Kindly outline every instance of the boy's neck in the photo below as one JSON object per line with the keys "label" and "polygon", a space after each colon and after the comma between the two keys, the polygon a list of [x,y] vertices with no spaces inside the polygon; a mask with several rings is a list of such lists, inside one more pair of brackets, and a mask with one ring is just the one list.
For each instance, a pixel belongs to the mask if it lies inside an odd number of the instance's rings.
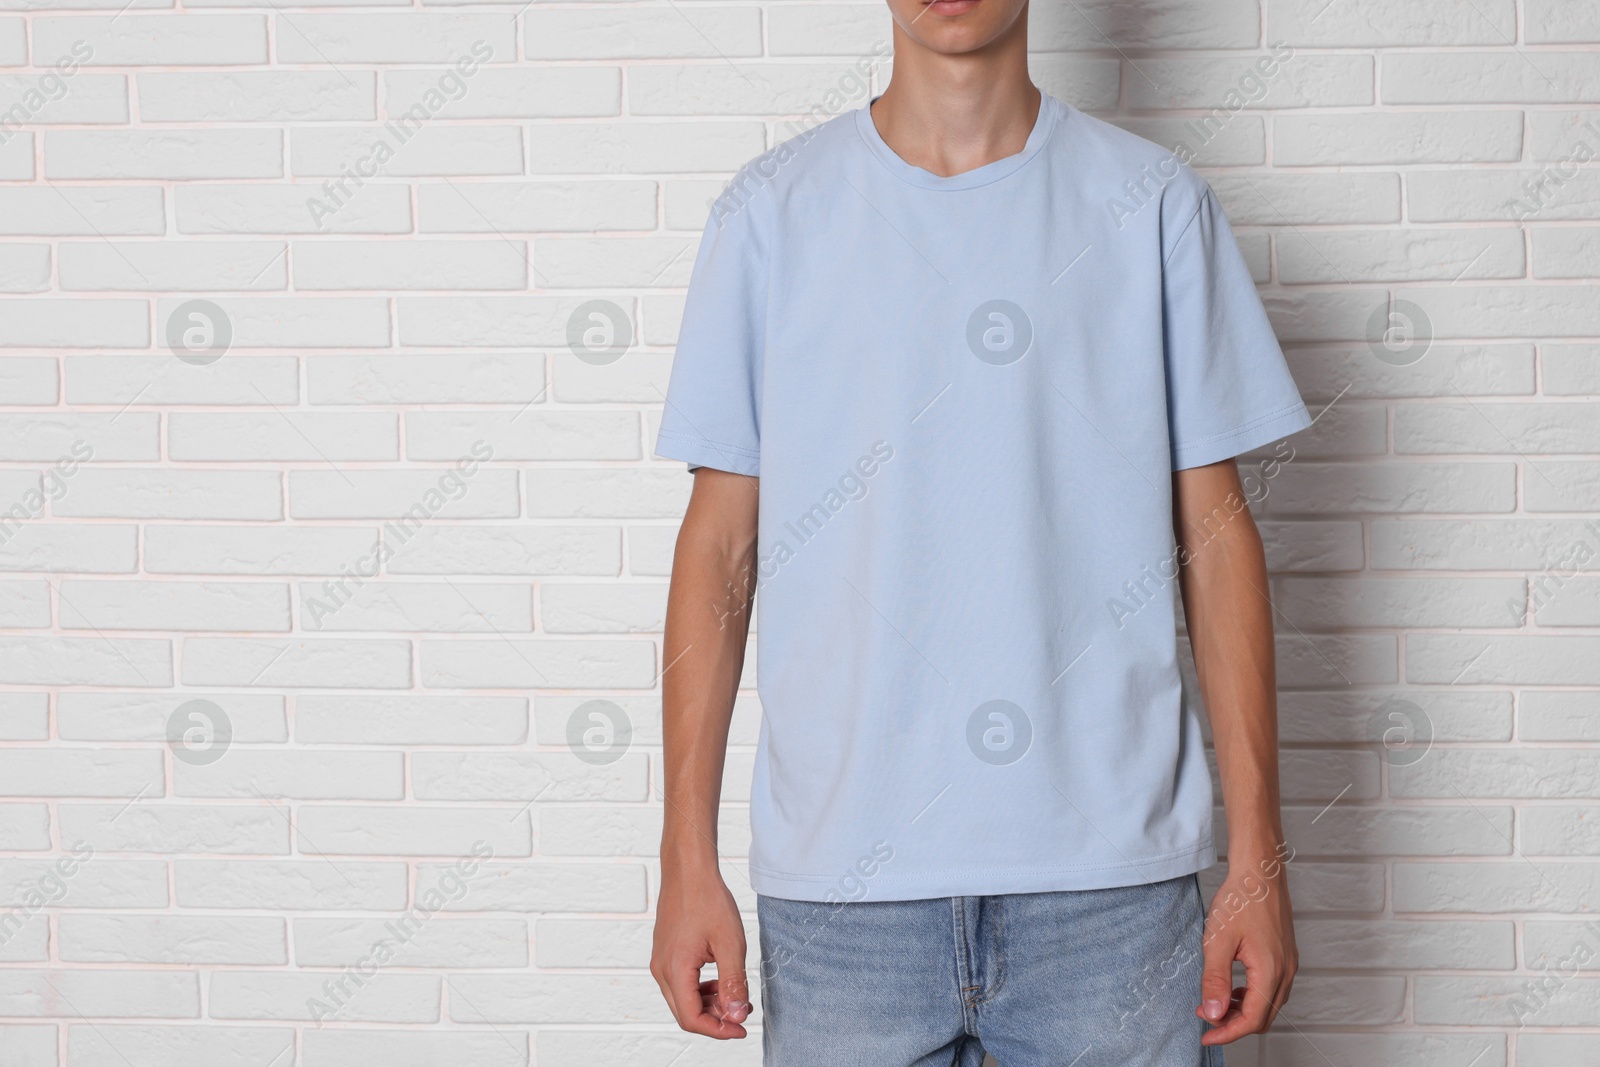
{"label": "boy's neck", "polygon": [[896,26],[893,72],[890,84],[869,110],[880,137],[904,161],[940,176],[953,176],[1022,152],[1042,106],[1042,95],[1027,75],[1026,19],[1020,19],[1010,31],[979,51],[948,56],[919,45]]}

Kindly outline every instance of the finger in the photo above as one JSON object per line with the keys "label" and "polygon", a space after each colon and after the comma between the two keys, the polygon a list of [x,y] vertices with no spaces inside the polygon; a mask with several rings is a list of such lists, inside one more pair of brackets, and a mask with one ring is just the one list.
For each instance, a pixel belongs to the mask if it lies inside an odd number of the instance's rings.
{"label": "finger", "polygon": [[700,991],[699,971],[702,963],[693,957],[686,957],[668,966],[665,983],[670,987],[668,995],[669,1004],[680,1027],[687,1032],[723,1039],[735,1036],[744,1036],[743,1028],[725,1023],[711,1015],[705,1008]]}
{"label": "finger", "polygon": [[1204,941],[1204,963],[1201,981],[1201,1003],[1196,1013],[1215,1026],[1221,1024],[1229,1009],[1232,966],[1239,943],[1238,934],[1224,933]]}
{"label": "finger", "polygon": [[1220,1023],[1202,1036],[1202,1043],[1208,1045],[1229,1043],[1242,1037],[1261,1032],[1265,1026],[1271,1003],[1270,996],[1255,983],[1247,978],[1247,985],[1234,991],[1233,1006]]}
{"label": "finger", "polygon": [[750,1016],[751,1006],[745,964],[747,949],[742,927],[735,927],[732,934],[713,941],[711,947],[717,970],[716,995],[717,1016],[732,1023],[741,1023]]}

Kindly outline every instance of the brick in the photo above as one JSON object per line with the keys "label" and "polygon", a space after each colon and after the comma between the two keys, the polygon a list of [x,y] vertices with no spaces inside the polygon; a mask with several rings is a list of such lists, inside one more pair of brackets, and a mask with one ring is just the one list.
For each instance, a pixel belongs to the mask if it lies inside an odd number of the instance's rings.
{"label": "brick", "polygon": [[1591,103],[1600,100],[1600,72],[1595,71],[1591,53],[1539,51],[1536,60],[1513,49],[1496,52],[1395,52],[1384,55],[1381,73],[1384,104],[1557,103]]}
{"label": "brick", "polygon": [[410,643],[403,640],[349,640],[325,638],[298,640],[291,638],[261,640],[189,637],[184,642],[184,684],[224,686],[406,688],[410,683]]}
{"label": "brick", "polygon": [[666,606],[666,586],[661,584],[589,585],[546,583],[540,586],[540,611],[544,629],[551,633],[658,633],[663,631]]}
{"label": "brick", "polygon": [[1526,593],[1523,579],[1370,579],[1358,580],[1342,579],[1286,579],[1278,584],[1277,608],[1298,626],[1310,631],[1338,631],[1346,628],[1391,627],[1503,627],[1507,624],[1506,600],[1520,600]]}
{"label": "brick", "polygon": [[0,682],[24,685],[114,685],[164,687],[172,685],[171,645],[166,639],[94,637],[52,637],[0,636]]}
{"label": "brick", "polygon": [[32,20],[33,43],[36,54],[70,55],[74,42],[82,40],[92,48],[92,54],[83,64],[98,66],[215,66],[263,64],[267,61],[267,23],[262,15],[162,15],[75,15],[71,17],[43,16]]}
{"label": "brick", "polygon": [[1373,566],[1384,569],[1488,569],[1541,570],[1550,566],[1566,571],[1579,559],[1590,560],[1577,568],[1594,571],[1600,564],[1590,558],[1595,546],[1600,545],[1600,530],[1581,520],[1485,519],[1469,520],[1379,520],[1372,524]]}
{"label": "brick", "polygon": [[[181,763],[176,766],[174,788],[175,796],[202,797],[329,799],[399,799],[404,793],[401,758],[399,753],[268,749],[248,748],[238,744],[225,751],[221,758],[210,764]],[[309,853],[318,851],[301,831],[295,840],[298,850]]]}
{"label": "brick", "polygon": [[248,743],[273,743],[287,740],[284,698],[280,695],[191,691],[183,693],[137,691],[131,692],[62,692],[56,697],[56,729],[62,740],[85,741],[168,741],[168,721],[180,706],[189,701],[199,699],[217,704],[229,717],[233,740]]}
{"label": "brick", "polygon": [[479,469],[467,479],[452,466],[431,469],[326,471],[320,470],[291,471],[289,477],[290,514],[296,519],[407,518],[408,526],[436,519],[512,518],[518,515],[519,504],[515,471],[504,469]]}
{"label": "brick", "polygon": [[477,41],[487,45],[494,57],[508,59],[515,54],[512,20],[502,15],[416,12],[404,14],[380,13],[296,13],[292,19],[280,13],[276,20],[277,61],[281,63],[315,65],[325,64],[404,63],[452,64],[479,54],[473,51]]}
{"label": "brick", "polygon": [[629,975],[505,975],[463,974],[451,979],[451,989],[460,992],[449,1001],[451,1021],[471,1023],[587,1023],[601,1022],[664,1023],[672,1018],[653,980],[647,976]]}
{"label": "brick", "polygon": [[[1351,805],[1342,801],[1332,806],[1291,807],[1284,812],[1286,837],[1296,848],[1296,856],[1324,856],[1368,859],[1386,855],[1415,856],[1506,856],[1512,853],[1512,812],[1511,808],[1459,807],[1405,807],[1390,805],[1380,808]],[[1323,960],[1318,966],[1341,966]]]}
{"label": "brick", "polygon": [[219,471],[161,468],[83,468],[73,475],[70,491],[51,505],[55,516],[84,518],[275,519],[282,518],[280,474],[269,470],[237,470]]}
{"label": "brick", "polygon": [[1516,12],[1510,0],[1492,0],[1464,10],[1416,5],[1395,6],[1379,0],[1341,0],[1331,5],[1325,0],[1267,0],[1267,40],[1283,39],[1298,47],[1435,45],[1508,44],[1516,37]]}
{"label": "brick", "polygon": [[[451,119],[488,118],[554,118],[615,116],[621,112],[621,70],[615,66],[578,66],[513,69],[483,67],[471,76],[466,93],[450,99],[447,112]],[[401,115],[423,101],[426,94],[438,89],[439,73],[435,70],[385,71],[382,82],[387,114]]]}
{"label": "brick", "polygon": [[1413,1011],[1418,1023],[1514,1027],[1522,1020],[1537,1026],[1592,1026],[1600,1024],[1600,979],[1583,977],[1567,980],[1535,1001],[1529,992],[1541,987],[1530,979],[1511,976],[1425,976],[1417,977]]}
{"label": "brick", "polygon": [[0,347],[16,346],[53,348],[146,347],[149,343],[149,307],[145,300],[18,299],[6,302],[7,315],[0,322]]}
{"label": "brick", "polygon": [[[219,970],[211,974],[209,985],[209,1015],[216,1019],[260,1019],[307,1020],[330,1018],[343,1022],[385,1022],[434,1023],[439,1019],[441,980],[438,976],[378,973],[335,1003],[329,1001],[322,984],[327,980],[321,974]],[[314,1000],[333,1011],[319,1017]]]}
{"label": "brick", "polygon": [[766,149],[764,125],[751,121],[651,122],[531,124],[527,133],[531,174],[627,174],[732,172]]}
{"label": "brick", "polygon": [[[390,327],[387,300],[371,297],[308,298],[290,297],[219,297],[215,302],[231,323],[233,348],[386,347],[390,342]],[[164,329],[185,302],[170,298],[157,301],[157,320]]]}
{"label": "brick", "polygon": [[[1266,1035],[1264,1048],[1267,1060],[1273,1067],[1326,1067],[1330,1061],[1337,1064],[1377,1063],[1402,1063],[1416,1067],[1448,1067],[1476,1060],[1473,1067],[1507,1067],[1506,1037],[1491,1033],[1450,1034],[1438,1032],[1393,1033],[1297,1032],[1287,1029]],[[1519,1040],[1519,1063],[1529,1036],[1525,1035]]]}
{"label": "brick", "polygon": [[476,440],[491,443],[497,460],[636,460],[642,458],[639,417],[632,411],[567,411],[529,412],[508,410],[491,412],[413,412],[406,415],[406,455],[416,460],[444,460],[467,454]]}
{"label": "brick", "polygon": [[[42,292],[50,287],[50,246],[43,244],[29,244],[14,243],[0,249],[0,291],[20,293]],[[26,371],[19,368],[9,370],[8,379],[21,379]],[[50,400],[32,400],[34,404]],[[18,403],[31,402],[19,398]]]}
{"label": "brick", "polygon": [[1590,692],[1528,690],[1518,694],[1518,737],[1527,741],[1600,741],[1600,699]]}
{"label": "brick", "polygon": [[177,903],[180,907],[218,909],[263,909],[276,911],[399,910],[407,901],[407,875],[404,863],[337,860],[208,860],[178,859],[172,864]]}
{"label": "brick", "polygon": [[525,1067],[528,1063],[528,1035],[520,1032],[479,1033],[466,1031],[428,1032],[415,1030],[339,1029],[307,1029],[303,1037],[302,1060],[304,1067],[337,1067],[356,1062],[381,1062],[398,1067],[429,1067],[442,1062],[472,1063],[477,1067]]}
{"label": "brick", "polygon": [[213,130],[192,129],[165,131],[133,130],[100,131],[90,130],[48,131],[44,136],[44,176],[48,179],[165,179],[274,178],[283,175],[283,140],[277,130]]}
{"label": "brick", "polygon": [[1600,18],[1593,9],[1565,0],[1528,0],[1526,7],[1526,38],[1529,43],[1600,43]]}
{"label": "brick", "polygon": [[1512,924],[1508,922],[1471,921],[1457,922],[1432,920],[1410,921],[1315,919],[1296,924],[1296,939],[1304,965],[1313,968],[1499,969],[1508,970],[1515,966]]}
{"label": "brick", "polygon": [[475,526],[468,523],[419,528],[397,551],[387,568],[391,574],[551,575],[616,575],[621,569],[621,531],[615,526]]}
{"label": "brick", "polygon": [[[46,858],[9,859],[0,875],[0,906],[11,908],[21,907],[38,891],[41,879],[52,877],[67,882],[67,893],[61,899],[62,906],[72,908],[89,907],[135,909],[165,908],[168,903],[165,861],[115,861],[92,856],[80,861],[69,855]],[[79,852],[94,846],[80,839],[73,839],[67,848]]]}
{"label": "brick", "polygon": [[[693,7],[685,9],[621,8],[532,9],[523,20],[524,54],[531,60],[671,58],[732,58],[760,56],[762,50],[760,12],[754,8]],[[650,68],[634,67],[635,72]]]}
{"label": "brick", "polygon": [[1373,103],[1373,59],[1365,55],[1297,55],[1277,60],[1269,52],[1256,56],[1246,55],[1198,58],[1140,58],[1136,63],[1145,76],[1129,79],[1126,105],[1136,109],[1196,108],[1262,109],[1359,106]]}
{"label": "brick", "polygon": [[359,695],[322,696],[308,694],[297,698],[295,737],[303,743],[426,745],[516,745],[527,738],[528,711],[526,697]]}
{"label": "brick", "polygon": [[1550,799],[1570,799],[1593,795],[1596,772],[1586,765],[1581,752],[1514,747],[1510,748],[1437,749],[1412,765],[1390,767],[1390,794],[1397,797],[1512,797]]}
{"label": "brick", "polygon": [[1508,463],[1394,463],[1375,465],[1295,463],[1286,466],[1275,481],[1267,506],[1270,515],[1364,512],[1396,513],[1437,512],[1510,512],[1515,506],[1515,466]]}
{"label": "brick", "polygon": [[200,1013],[199,975],[193,973],[107,969],[19,969],[0,971],[0,1012],[7,1016],[46,1017],[55,1013],[51,1009],[61,1002],[72,1005],[77,1015],[98,1018],[198,1018]]}
{"label": "brick", "polygon": [[1530,458],[1524,457],[1524,509],[1529,512],[1575,512],[1594,511],[1600,502],[1600,466],[1590,461],[1565,462],[1542,459],[1536,463]]}
{"label": "brick", "polygon": [[398,417],[394,414],[357,412],[326,413],[277,410],[270,413],[231,413],[178,412],[167,415],[168,456],[175,461],[291,461],[314,462],[390,460],[399,459]]}
{"label": "brick", "polygon": [[154,964],[287,964],[286,926],[282,918],[68,914],[59,919],[60,958],[65,962]]}
{"label": "brick", "polygon": [[[1454,690],[1439,692],[1426,689],[1383,690],[1366,692],[1337,689],[1325,692],[1309,691],[1285,692],[1279,695],[1280,738],[1285,742],[1316,743],[1376,743],[1395,722],[1389,714],[1394,711],[1413,716],[1419,711],[1424,718],[1416,724],[1418,735],[1440,741],[1509,741],[1512,737],[1512,696],[1508,693]],[[1394,704],[1399,699],[1413,707]]]}
{"label": "brick", "polygon": [[[411,756],[411,789],[417,799],[438,801],[487,800],[521,801],[537,797],[550,801],[592,800],[637,801],[645,800],[646,757],[641,753],[627,753],[608,765],[575,767],[570,754],[530,753],[418,752]],[[513,809],[502,816],[502,823],[507,823],[517,810]]]}
{"label": "brick", "polygon": [[[394,920],[324,919],[296,918],[294,928],[296,962],[303,966],[342,966],[358,964],[380,941],[390,942],[396,952],[391,967],[526,967],[528,963],[528,934],[526,920],[479,920],[439,919],[430,917],[420,928]],[[402,941],[395,931],[409,933],[409,938]]]}
{"label": "brick", "polygon": [[297,822],[301,850],[307,854],[397,856],[470,856],[481,843],[490,846],[497,857],[531,856],[531,839],[528,821],[517,812],[500,809],[465,809],[444,807],[315,806],[301,807]]}
{"label": "brick", "polygon": [[1284,115],[1273,118],[1273,162],[1279,166],[1438,163],[1515,162],[1522,158],[1523,119],[1520,111],[1442,112],[1416,111],[1374,114]]}
{"label": "brick", "polygon": [[320,356],[307,359],[308,399],[313,404],[401,404],[514,403],[521,407],[539,401],[546,394],[544,358],[517,353],[461,354],[438,356],[387,353],[355,356]]}
{"label": "brick", "polygon": [[526,289],[528,277],[526,246],[521,242],[496,240],[480,241],[385,241],[295,242],[293,256],[296,288],[306,290],[374,289]]}
{"label": "brick", "polygon": [[531,589],[524,586],[443,583],[371,582],[356,588],[329,582],[301,586],[301,629],[338,631],[529,632],[533,629]]}
{"label": "brick", "polygon": [[[80,71],[72,76],[69,91],[52,99],[47,94],[38,108],[32,112],[32,121],[41,124],[123,124],[129,120],[128,81],[124,75],[91,74]],[[41,74],[31,73],[24,75],[0,75],[0,100],[5,101],[7,108],[38,88]],[[73,7],[83,8],[91,6],[81,0],[75,0]]]}
{"label": "brick", "polygon": [[[60,244],[58,271],[63,291],[169,291],[282,290],[288,283],[282,242],[149,242],[73,241]],[[208,369],[189,365],[196,373]]]}
{"label": "brick", "polygon": [[670,375],[670,358],[664,354],[630,350],[622,359],[613,364],[598,366],[585,362],[568,352],[557,353],[553,362],[554,399],[563,402],[583,403],[590,402],[656,403],[665,395]]}
{"label": "brick", "polygon": [[[1393,366],[1376,358],[1370,348],[1286,352],[1286,358],[1301,393],[1308,403],[1331,400],[1343,393],[1340,400],[1370,397],[1480,396],[1532,395],[1535,386],[1534,347],[1526,344],[1460,345],[1434,344],[1420,361],[1406,366]],[[1546,355],[1546,392],[1549,392],[1549,359]]]}
{"label": "brick", "polygon": [[[458,900],[446,903],[444,911],[546,912],[618,912],[643,913],[646,909],[645,867],[637,864],[592,864],[525,862],[521,863],[485,863],[474,878],[472,891]],[[417,866],[417,893],[437,885],[441,873],[455,868],[421,862]]]}
{"label": "brick", "polygon": [[0,571],[64,571],[110,573],[130,573],[136,569],[136,529],[132,526],[117,526],[109,524],[66,525],[36,521],[20,525],[8,536],[0,538]]}
{"label": "brick", "polygon": [[[399,134],[392,123],[383,127],[309,127],[295,130],[291,137],[292,171],[299,176],[335,176],[352,171],[364,174],[370,167],[386,178],[426,175],[514,175],[523,173],[521,131],[517,126],[466,126],[428,125]],[[356,190],[352,195],[358,199],[363,190]]]}
{"label": "brick", "polygon": [[1600,856],[1600,809],[1592,806],[1541,806],[1524,809],[1520,816],[1522,850],[1526,853],[1539,856]]}
{"label": "brick", "polygon": [[[61,804],[58,808],[63,839],[93,841],[98,852],[169,853],[176,852],[221,854],[286,855],[290,852],[290,828],[288,816],[265,806],[235,806],[155,803],[144,800],[137,804]],[[160,887],[165,900],[165,863],[158,863]],[[112,900],[119,907],[124,902]]]}
{"label": "brick", "polygon": [[1600,638],[1571,636],[1517,635],[1462,637],[1447,635],[1413,634],[1407,638],[1407,681],[1449,684],[1526,684],[1536,681],[1541,684],[1593,685],[1600,681]]}
{"label": "brick", "polygon": [[224,184],[181,186],[174,193],[177,232],[184,234],[218,234],[405,233],[412,226],[409,190],[405,185],[370,183],[332,213],[313,210],[326,194],[324,187],[307,183],[276,185],[256,184],[244,185]]}
{"label": "brick", "polygon": [[417,191],[420,233],[484,233],[497,235],[502,231],[565,231],[580,232],[652,229],[656,218],[656,182],[617,180],[613,181],[582,181],[482,182],[441,184],[419,183]]}
{"label": "brick", "polygon": [[67,403],[72,404],[116,404],[119,408],[135,404],[174,406],[217,404],[238,405],[294,405],[298,399],[298,361],[292,357],[266,356],[226,359],[202,366],[186,363],[168,354],[153,356],[132,355],[116,356],[75,355],[64,358]]}
{"label": "brick", "polygon": [[140,118],[146,122],[241,122],[369,120],[376,118],[376,75],[372,72],[347,70],[338,72],[298,71],[161,72],[137,74]]}
{"label": "brick", "polygon": [[[49,736],[49,704],[48,693],[0,693],[0,738],[7,740],[47,740]],[[47,610],[44,623],[33,622],[36,627],[43,628],[49,627]],[[0,584],[0,594],[5,587]],[[4,583],[8,585],[22,583]],[[43,591],[47,594],[47,586]]]}
{"label": "brick", "polygon": [[1406,174],[1408,219],[1422,223],[1439,222],[1592,219],[1600,209],[1600,171],[1584,170],[1562,180],[1553,169],[1513,169],[1491,168],[1482,170],[1412,171]]}
{"label": "brick", "polygon": [[231,1027],[208,1022],[199,1025],[167,1026],[102,1025],[90,1023],[68,1027],[68,1064],[72,1067],[164,1067],[183,1062],[214,1064],[218,1067],[248,1067],[252,1064],[269,1064],[293,1050],[295,1037],[293,1029],[274,1027]]}
{"label": "brick", "polygon": [[580,687],[638,688],[652,685],[655,665],[654,645],[648,641],[512,640],[421,640],[421,676],[425,688]]}
{"label": "brick", "polygon": [[16,852],[49,850],[51,845],[49,808],[44,803],[2,803],[0,807],[0,848]]}
{"label": "brick", "polygon": [[1401,214],[1400,176],[1386,173],[1356,172],[1347,174],[1281,173],[1217,176],[1209,182],[1234,226],[1258,225],[1282,226],[1315,223],[1373,224],[1399,222]]}
{"label": "brick", "polygon": [[[577,297],[527,296],[433,297],[412,296],[398,298],[400,341],[403,346],[524,347],[530,344],[564,347],[567,343],[567,323],[585,301]],[[615,302],[632,321],[634,317],[631,299],[625,298]]]}
{"label": "brick", "polygon": [[379,540],[377,527],[300,525],[284,528],[192,525],[166,526],[155,524],[145,527],[146,547],[145,566],[150,573],[185,574],[331,575],[374,552]]}
{"label": "brick", "polygon": [[1584,279],[1594,276],[1594,264],[1600,253],[1600,243],[1592,229],[1569,227],[1540,227],[1533,230],[1533,260],[1534,276],[1540,278]]}
{"label": "brick", "polygon": [[70,629],[245,631],[287,631],[290,627],[288,590],[282,584],[174,582],[117,582],[64,580],[61,584],[61,626]]}
{"label": "brick", "polygon": [[[1519,230],[1506,228],[1463,230],[1420,229],[1301,233],[1279,233],[1277,240],[1280,281],[1288,284],[1343,282],[1397,282],[1401,281],[1522,278],[1526,268],[1522,236]],[[1413,367],[1394,367],[1373,360],[1395,372],[1408,371]]]}

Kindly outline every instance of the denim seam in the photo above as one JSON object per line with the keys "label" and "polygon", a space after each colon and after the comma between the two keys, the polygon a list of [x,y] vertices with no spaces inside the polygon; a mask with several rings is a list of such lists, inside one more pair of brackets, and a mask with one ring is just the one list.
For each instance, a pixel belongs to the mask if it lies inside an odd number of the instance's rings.
{"label": "denim seam", "polygon": [[993,907],[996,932],[996,971],[992,987],[975,999],[974,1006],[990,1001],[1000,993],[1004,986],[1006,974],[1006,950],[1002,900],[1002,896],[983,898],[982,907]]}

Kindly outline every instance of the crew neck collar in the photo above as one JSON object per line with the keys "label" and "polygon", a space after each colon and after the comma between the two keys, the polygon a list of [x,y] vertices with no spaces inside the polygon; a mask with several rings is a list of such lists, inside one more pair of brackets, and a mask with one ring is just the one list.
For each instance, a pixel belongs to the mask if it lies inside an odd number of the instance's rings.
{"label": "crew neck collar", "polygon": [[1067,116],[1067,107],[1041,89],[1041,102],[1034,125],[1021,151],[977,168],[951,176],[941,176],[905,161],[883,140],[869,112],[875,96],[855,112],[856,128],[867,147],[891,173],[909,183],[926,188],[942,190],[962,190],[986,185],[1004,178],[1027,164],[1048,141],[1058,122]]}

